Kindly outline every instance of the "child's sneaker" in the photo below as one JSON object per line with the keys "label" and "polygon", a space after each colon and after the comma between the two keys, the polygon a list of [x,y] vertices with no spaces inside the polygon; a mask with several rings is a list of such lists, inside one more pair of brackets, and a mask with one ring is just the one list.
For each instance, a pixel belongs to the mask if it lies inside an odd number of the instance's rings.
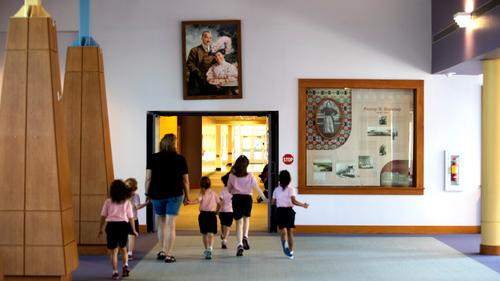
{"label": "child's sneaker", "polygon": [[248,241],[248,238],[247,237],[243,237],[243,240],[242,241],[244,250],[249,250],[250,248]]}
{"label": "child's sneaker", "polygon": [[243,253],[244,249],[242,245],[238,245],[237,250],[236,256],[243,256]]}
{"label": "child's sneaker", "polygon": [[286,246],[283,250],[285,255],[289,258],[292,256],[293,256],[293,251],[289,251],[291,250],[287,247]]}
{"label": "child's sneaker", "polygon": [[286,240],[281,240],[282,249],[284,254],[287,255],[288,245]]}
{"label": "child's sneaker", "polygon": [[290,259],[294,259],[293,251],[290,251],[290,250],[288,247],[284,249],[285,255]]}
{"label": "child's sneaker", "polygon": [[225,240],[222,240],[221,243],[221,248],[223,249],[227,249],[227,244]]}
{"label": "child's sneaker", "polygon": [[127,265],[124,265],[122,269],[122,277],[128,277],[130,272],[130,271]]}
{"label": "child's sneaker", "polygon": [[211,260],[212,258],[212,251],[208,250],[207,250],[203,253],[205,253],[205,259],[207,260]]}
{"label": "child's sneaker", "polygon": [[114,272],[112,275],[112,280],[119,280],[119,276],[118,272]]}

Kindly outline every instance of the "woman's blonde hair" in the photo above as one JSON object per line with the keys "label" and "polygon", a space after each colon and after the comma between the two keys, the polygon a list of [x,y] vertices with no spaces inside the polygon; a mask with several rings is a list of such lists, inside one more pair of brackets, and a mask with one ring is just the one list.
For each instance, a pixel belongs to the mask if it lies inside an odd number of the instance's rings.
{"label": "woman's blonde hair", "polygon": [[160,143],[160,151],[163,152],[176,152],[176,136],[173,134],[165,134]]}

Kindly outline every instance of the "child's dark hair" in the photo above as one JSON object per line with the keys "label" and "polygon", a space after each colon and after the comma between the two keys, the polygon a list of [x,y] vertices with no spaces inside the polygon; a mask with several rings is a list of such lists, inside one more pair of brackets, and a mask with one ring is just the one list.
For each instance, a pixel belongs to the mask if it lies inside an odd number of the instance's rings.
{"label": "child's dark hair", "polygon": [[111,183],[110,190],[110,195],[112,202],[117,203],[121,203],[126,200],[130,198],[132,194],[132,192],[122,180],[115,180]]}
{"label": "child's dark hair", "polygon": [[249,164],[249,160],[248,159],[245,155],[240,155],[236,160],[234,166],[233,164],[232,172],[235,176],[239,177],[243,177],[247,175],[247,168]]}
{"label": "child's dark hair", "polygon": [[279,174],[279,183],[283,190],[289,185],[291,181],[291,177],[290,173],[286,170],[281,170]]}
{"label": "child's dark hair", "polygon": [[230,173],[231,172],[227,173],[223,176],[221,177],[222,183],[223,181],[224,186],[227,186],[228,181]]}
{"label": "child's dark hair", "polygon": [[200,180],[200,184],[201,188],[205,189],[209,189],[211,185],[211,181],[210,180],[207,176],[203,176]]}

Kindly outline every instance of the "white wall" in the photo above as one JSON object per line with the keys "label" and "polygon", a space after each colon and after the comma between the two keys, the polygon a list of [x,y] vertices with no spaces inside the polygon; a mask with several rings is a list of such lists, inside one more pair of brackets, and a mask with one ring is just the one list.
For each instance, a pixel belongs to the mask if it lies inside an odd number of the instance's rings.
{"label": "white wall", "polygon": [[[297,207],[297,224],[330,225],[479,225],[480,143],[480,91],[481,77],[456,76],[451,78],[430,75],[431,60],[431,0],[308,0],[213,0],[209,2],[196,0],[169,1],[159,0],[108,0],[93,2],[93,37],[103,47],[115,176],[119,178],[134,177],[143,183],[146,155],[146,111],[151,110],[186,111],[193,110],[280,110],[280,156],[286,153],[298,154],[297,90],[299,78],[425,79],[425,196],[409,196],[299,195],[299,199],[309,202],[311,206],[307,211]],[[186,101],[182,100],[181,20],[240,19],[242,23],[243,100]],[[466,191],[458,193],[444,192],[443,149],[455,149],[463,152],[462,179]],[[47,0],[43,3],[58,21],[60,30],[72,30],[76,25],[77,18],[72,19],[59,10],[77,5],[66,0]],[[281,168],[290,169],[293,179],[297,180],[297,164]],[[6,26],[7,17],[2,16],[0,26]],[[1,2],[0,11],[4,11],[5,1]]]}

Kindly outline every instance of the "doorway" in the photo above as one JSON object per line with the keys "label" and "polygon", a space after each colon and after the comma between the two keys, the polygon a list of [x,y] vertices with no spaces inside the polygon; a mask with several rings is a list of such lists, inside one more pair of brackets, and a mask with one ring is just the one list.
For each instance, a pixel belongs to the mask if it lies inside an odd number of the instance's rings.
{"label": "doorway", "polygon": [[[230,170],[235,159],[240,155],[246,155],[250,161],[248,171],[254,174],[260,185],[261,189],[264,189],[262,180],[258,177],[261,173],[265,165],[268,165],[268,185],[270,189],[277,185],[278,161],[278,111],[252,112],[191,112],[149,111],[147,115],[147,157],[158,151],[159,140],[165,133],[175,133],[178,138],[178,150],[188,161],[191,189],[190,198],[196,198],[199,192],[199,180],[201,176],[208,176],[211,180],[212,186],[216,192],[220,192],[223,186],[220,177]],[[258,203],[258,198],[254,193],[254,203],[252,211],[252,231],[263,231],[272,232],[276,230],[270,204]],[[182,206],[176,225],[179,231],[198,231],[198,224],[197,220],[198,210],[198,205]],[[152,208],[148,206],[147,215],[148,231],[154,231],[154,214]]]}

